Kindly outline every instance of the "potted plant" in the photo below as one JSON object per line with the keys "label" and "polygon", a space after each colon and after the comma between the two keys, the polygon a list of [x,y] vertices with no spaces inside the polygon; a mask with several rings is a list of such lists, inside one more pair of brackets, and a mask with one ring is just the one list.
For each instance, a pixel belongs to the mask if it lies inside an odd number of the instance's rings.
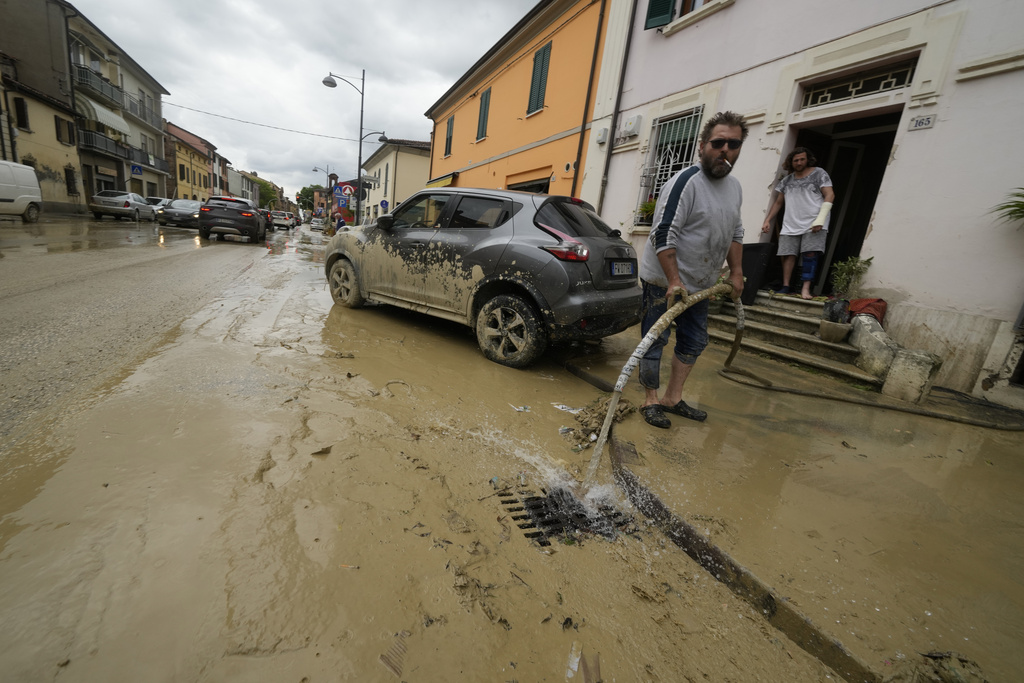
{"label": "potted plant", "polygon": [[1024,223],[1024,188],[1016,188],[1013,192],[1009,193],[1005,202],[996,206],[992,211],[996,213],[1006,222],[1020,222]]}
{"label": "potted plant", "polygon": [[857,292],[863,278],[871,264],[873,257],[865,259],[854,256],[843,261],[833,264],[831,277],[833,289],[832,299],[825,303],[823,309],[822,320],[819,326],[819,334],[824,341],[838,342],[843,341],[852,327],[849,322],[849,302]]}
{"label": "potted plant", "polygon": [[652,200],[648,200],[640,204],[637,211],[638,217],[638,223],[640,224],[651,225],[656,206],[656,201]]}

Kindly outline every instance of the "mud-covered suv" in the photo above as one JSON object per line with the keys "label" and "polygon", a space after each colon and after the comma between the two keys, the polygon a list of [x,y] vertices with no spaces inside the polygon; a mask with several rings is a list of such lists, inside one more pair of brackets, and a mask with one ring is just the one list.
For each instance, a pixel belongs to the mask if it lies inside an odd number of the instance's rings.
{"label": "mud-covered suv", "polygon": [[466,324],[475,330],[478,344],[486,358],[509,367],[525,367],[540,358],[550,342],[604,338],[638,322],[641,302],[636,251],[602,220],[588,203],[570,197],[466,188],[427,189],[407,199],[391,214],[382,215],[374,223],[337,234],[328,243],[324,264],[331,294],[336,304],[356,308],[369,300],[404,307]]}
{"label": "mud-covered suv", "polygon": [[248,236],[250,243],[261,243],[265,240],[266,226],[258,208],[252,200],[237,197],[223,196],[215,196],[208,199],[199,210],[199,236],[208,240],[211,234]]}

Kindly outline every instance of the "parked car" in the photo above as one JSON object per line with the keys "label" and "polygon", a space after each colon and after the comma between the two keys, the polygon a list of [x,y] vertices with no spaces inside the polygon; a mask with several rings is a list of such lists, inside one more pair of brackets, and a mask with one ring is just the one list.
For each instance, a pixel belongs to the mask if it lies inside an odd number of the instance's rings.
{"label": "parked car", "polygon": [[280,226],[287,230],[291,228],[291,223],[284,211],[271,211],[272,223],[276,230],[276,227]]}
{"label": "parked car", "polygon": [[144,197],[148,203],[158,208],[165,206],[170,203],[173,199],[152,196]]}
{"label": "parked car", "polygon": [[266,233],[266,226],[255,203],[249,199],[225,196],[215,196],[209,198],[201,207],[199,213],[199,236],[208,240],[211,234],[248,236],[251,243],[263,243]]}
{"label": "parked car", "polygon": [[318,217],[313,217],[310,222],[310,230],[317,231],[323,231],[324,227],[324,223],[323,219]]}
{"label": "parked car", "polygon": [[407,200],[393,213],[379,217],[374,224],[353,227],[332,237],[326,249],[325,270],[332,297],[338,305],[355,308],[368,301],[397,305],[462,323],[475,330],[478,345],[486,358],[509,367],[523,368],[537,360],[552,342],[605,338],[638,323],[641,301],[635,250],[584,201],[570,197],[466,188],[425,189]]}
{"label": "parked car", "polygon": [[157,219],[160,225],[174,225],[199,228],[199,215],[202,203],[196,200],[175,199],[157,209]]}
{"label": "parked car", "polygon": [[141,218],[148,220],[155,220],[156,214],[156,207],[149,203],[140,195],[122,190],[104,190],[93,195],[89,204],[89,209],[96,219],[101,219],[105,214],[118,218],[126,218],[137,221]]}
{"label": "parked car", "polygon": [[270,211],[266,209],[259,209],[259,212],[264,221],[264,225],[268,231],[275,231],[275,228]]}
{"label": "parked car", "polygon": [[37,222],[42,206],[41,191],[35,171],[32,167],[9,161],[0,161],[0,214],[9,215],[20,215],[25,223]]}
{"label": "parked car", "polygon": [[295,215],[291,212],[285,212],[288,219],[290,223],[290,227],[294,228],[298,226],[298,220]]}

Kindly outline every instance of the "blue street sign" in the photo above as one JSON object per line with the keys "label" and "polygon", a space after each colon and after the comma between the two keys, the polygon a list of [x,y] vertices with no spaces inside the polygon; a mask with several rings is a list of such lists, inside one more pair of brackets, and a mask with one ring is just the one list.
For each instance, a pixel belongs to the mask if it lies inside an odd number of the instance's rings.
{"label": "blue street sign", "polygon": [[338,200],[338,207],[341,208],[347,208],[348,206],[348,199],[344,197],[343,197]]}
{"label": "blue street sign", "polygon": [[143,175],[143,170],[141,165],[136,165],[132,164],[131,167],[131,175],[135,176],[139,176]]}
{"label": "blue street sign", "polygon": [[336,185],[333,189],[333,194],[337,197],[341,197],[345,196],[345,194],[342,186]]}
{"label": "blue street sign", "polygon": [[386,200],[381,200],[380,205],[382,209],[386,211],[388,208],[388,201]]}

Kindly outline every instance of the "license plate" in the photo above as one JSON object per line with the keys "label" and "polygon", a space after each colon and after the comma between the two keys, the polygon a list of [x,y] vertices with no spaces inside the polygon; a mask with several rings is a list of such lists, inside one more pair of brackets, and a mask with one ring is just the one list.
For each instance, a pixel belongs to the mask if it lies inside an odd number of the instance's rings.
{"label": "license plate", "polygon": [[634,264],[630,261],[611,261],[611,272],[612,276],[629,276],[634,275]]}

